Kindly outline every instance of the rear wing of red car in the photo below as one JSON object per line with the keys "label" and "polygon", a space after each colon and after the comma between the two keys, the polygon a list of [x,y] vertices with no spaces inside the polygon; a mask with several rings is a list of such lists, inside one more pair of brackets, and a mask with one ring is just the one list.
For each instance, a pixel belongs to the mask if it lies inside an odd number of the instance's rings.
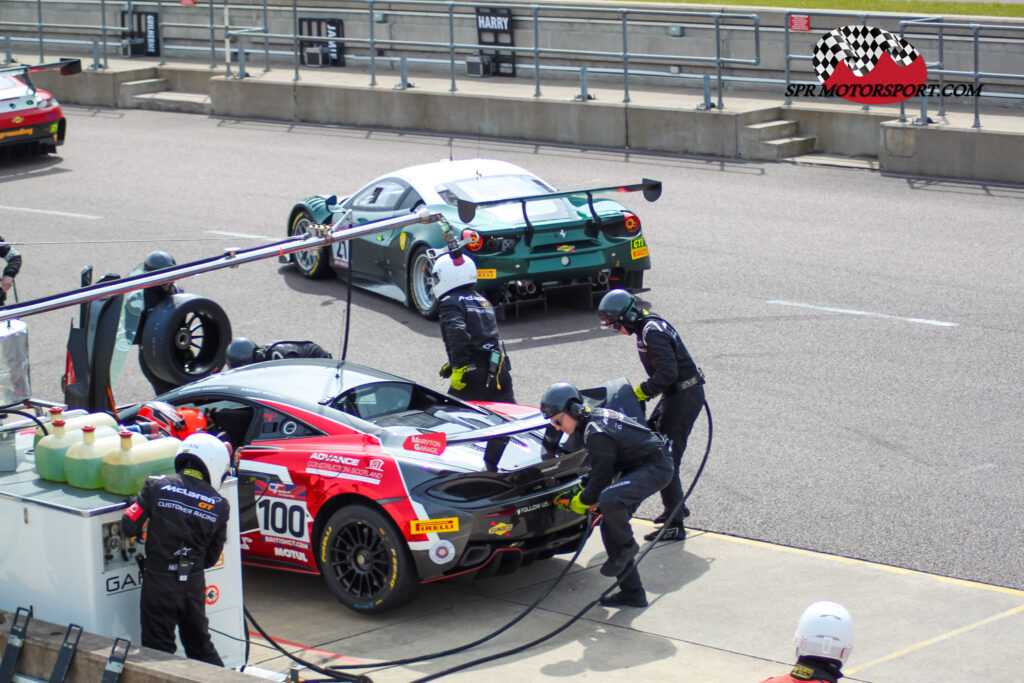
{"label": "rear wing of red car", "polygon": [[521,206],[524,220],[528,229],[532,228],[527,211],[527,203],[535,201],[548,200],[556,198],[582,195],[586,196],[591,214],[597,223],[601,220],[594,209],[593,198],[596,194],[615,192],[625,193],[641,191],[645,199],[650,202],[654,202],[661,196],[662,188],[662,182],[649,179],[644,179],[638,184],[583,189],[579,190],[515,197],[479,202],[475,202],[459,199],[457,204],[459,217],[464,223],[469,223],[475,217],[477,208],[518,202]]}
{"label": "rear wing of red car", "polygon": [[30,88],[35,89],[28,77],[28,74],[50,69],[59,69],[62,75],[73,75],[81,73],[81,60],[76,58],[61,58],[57,61],[53,62],[46,62],[33,65],[21,65],[10,67],[0,68],[0,74],[8,74],[18,77],[23,77]]}

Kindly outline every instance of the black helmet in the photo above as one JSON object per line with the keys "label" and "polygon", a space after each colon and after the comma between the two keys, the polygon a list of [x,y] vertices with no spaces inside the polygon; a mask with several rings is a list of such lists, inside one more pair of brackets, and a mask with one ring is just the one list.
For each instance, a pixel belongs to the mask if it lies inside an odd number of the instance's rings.
{"label": "black helmet", "polygon": [[635,330],[635,325],[640,316],[640,310],[635,296],[626,290],[622,289],[615,289],[606,293],[599,302],[598,313],[603,325],[612,327],[617,331],[622,327],[632,334]]}
{"label": "black helmet", "polygon": [[[581,395],[574,385],[565,382],[558,382],[548,387],[541,400],[541,412],[547,419],[563,412],[569,412],[570,416],[577,418],[581,415],[583,404]],[[579,407],[573,409],[574,405]]]}
{"label": "black helmet", "polygon": [[234,368],[251,363],[255,361],[262,360],[262,355],[258,346],[248,338],[244,337],[235,337],[229,344],[226,350],[226,359],[229,367]]}
{"label": "black helmet", "polygon": [[176,265],[174,258],[168,253],[164,251],[152,251],[145,259],[143,266],[143,270],[147,273],[166,268],[171,267]]}

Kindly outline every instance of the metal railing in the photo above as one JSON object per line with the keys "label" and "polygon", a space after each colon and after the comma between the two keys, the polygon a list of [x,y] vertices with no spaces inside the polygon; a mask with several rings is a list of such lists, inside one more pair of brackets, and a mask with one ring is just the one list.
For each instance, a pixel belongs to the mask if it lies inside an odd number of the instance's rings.
{"label": "metal railing", "polygon": [[[927,65],[940,82],[939,113],[944,116],[945,103],[942,86],[946,77],[970,78],[983,88],[979,96],[1024,99],[1024,94],[991,91],[992,80],[1024,79],[1024,64],[1017,74],[980,71],[979,45],[1008,47],[1007,54],[1024,55],[1023,40],[1007,37],[1007,33],[1024,31],[1024,26],[948,23],[937,17],[879,15],[825,11],[786,11],[782,27],[764,27],[758,14],[550,5],[486,4],[510,11],[518,36],[527,36],[526,45],[486,45],[464,39],[474,33],[477,3],[434,0],[357,0],[329,5],[299,7],[297,0],[270,5],[267,0],[249,5],[207,2],[190,8],[166,0],[111,2],[100,0],[28,0],[23,6],[35,5],[35,21],[0,21],[0,32],[18,31],[19,37],[6,36],[7,62],[11,61],[11,41],[38,43],[40,61],[45,61],[45,45],[93,45],[93,69],[108,68],[109,33],[115,34],[119,43],[124,27],[110,24],[108,10],[126,8],[130,20],[135,9],[154,9],[158,17],[158,52],[162,66],[169,52],[188,53],[208,52],[211,70],[222,57],[226,75],[245,79],[247,56],[263,52],[264,71],[271,70],[271,56],[294,66],[294,80],[299,81],[303,44],[333,44],[346,60],[369,66],[369,86],[376,86],[379,63],[401,67],[400,90],[408,87],[408,64],[449,71],[451,92],[458,90],[456,72],[470,56],[496,50],[523,58],[516,68],[532,72],[535,98],[541,96],[542,75],[579,77],[580,93],[575,99],[588,101],[588,79],[594,75],[620,79],[624,102],[630,102],[631,78],[661,85],[702,80],[705,91],[701,109],[722,108],[726,83],[785,87],[785,104],[792,104],[789,85],[815,81],[793,80],[792,62],[811,62],[811,53],[793,54],[791,19],[795,15],[828,18],[835,27],[852,18],[864,26],[873,20],[903,34],[907,29],[915,32],[911,39],[938,40],[938,61]],[[338,17],[352,22],[363,34],[333,37],[299,33],[299,11],[306,15]],[[975,59],[973,71],[947,69],[943,52],[950,41],[973,41]],[[398,22],[428,24],[443,39],[419,40],[377,36],[378,27],[385,24],[390,32]],[[784,35],[784,57],[772,53],[776,64],[784,63],[785,78],[763,74],[762,34]],[[96,7],[99,23],[69,24],[62,12],[61,23],[44,21],[43,5],[75,6],[83,18]],[[604,49],[577,49],[563,25],[576,20],[607,44]],[[659,50],[630,51],[631,44],[658,45],[658,35],[700,37]],[[173,8],[173,18],[201,17],[201,22],[163,21]],[[711,102],[709,78],[716,80],[717,104]],[[980,126],[979,104],[975,97],[976,126]],[[232,16],[243,16],[244,21],[233,25]],[[703,47],[682,50],[697,41]],[[385,50],[404,54],[382,55]],[[260,25],[244,25],[255,19]]]}

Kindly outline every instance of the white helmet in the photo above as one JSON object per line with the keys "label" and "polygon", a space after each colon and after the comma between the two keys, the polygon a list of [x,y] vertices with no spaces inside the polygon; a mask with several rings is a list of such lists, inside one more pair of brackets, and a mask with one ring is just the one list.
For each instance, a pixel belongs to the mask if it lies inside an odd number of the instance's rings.
{"label": "white helmet", "polygon": [[832,659],[843,663],[851,652],[853,644],[853,630],[852,619],[847,609],[838,603],[827,601],[819,601],[806,608],[801,617],[794,638],[797,656],[811,656]]}
{"label": "white helmet", "polygon": [[439,299],[454,289],[467,285],[475,285],[477,281],[477,271],[476,266],[472,259],[464,255],[453,261],[451,255],[446,253],[439,256],[435,261],[432,268],[433,284],[432,292],[435,298]]}
{"label": "white helmet", "polygon": [[179,447],[175,459],[175,470],[179,473],[188,467],[200,467],[207,480],[215,489],[219,490],[227,474],[231,463],[230,446],[225,442],[210,434],[198,432],[186,438]]}

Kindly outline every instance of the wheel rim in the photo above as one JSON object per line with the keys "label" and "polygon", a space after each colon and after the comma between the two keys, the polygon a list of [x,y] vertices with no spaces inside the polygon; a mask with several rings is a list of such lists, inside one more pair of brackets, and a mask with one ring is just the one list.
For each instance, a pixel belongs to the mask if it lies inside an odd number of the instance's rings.
{"label": "wheel rim", "polygon": [[203,375],[210,369],[211,365],[217,354],[219,340],[213,323],[207,316],[197,313],[189,313],[174,334],[172,355],[178,367],[188,375]]}
{"label": "wheel rim", "polygon": [[433,285],[431,280],[432,262],[425,252],[418,255],[414,260],[411,273],[412,291],[414,302],[418,309],[425,312],[430,310],[434,304]]}
{"label": "wheel rim", "polygon": [[335,579],[340,587],[358,601],[375,597],[388,587],[391,567],[391,555],[385,537],[373,526],[363,521],[355,521],[347,524],[339,529],[331,541],[329,556],[331,570]]}
{"label": "wheel rim", "polygon": [[[316,266],[318,255],[315,254],[313,249],[308,249],[293,253],[298,267],[304,272],[309,272]],[[300,236],[313,233],[309,228],[312,223],[307,215],[303,214],[294,221],[291,233],[294,236]]]}

